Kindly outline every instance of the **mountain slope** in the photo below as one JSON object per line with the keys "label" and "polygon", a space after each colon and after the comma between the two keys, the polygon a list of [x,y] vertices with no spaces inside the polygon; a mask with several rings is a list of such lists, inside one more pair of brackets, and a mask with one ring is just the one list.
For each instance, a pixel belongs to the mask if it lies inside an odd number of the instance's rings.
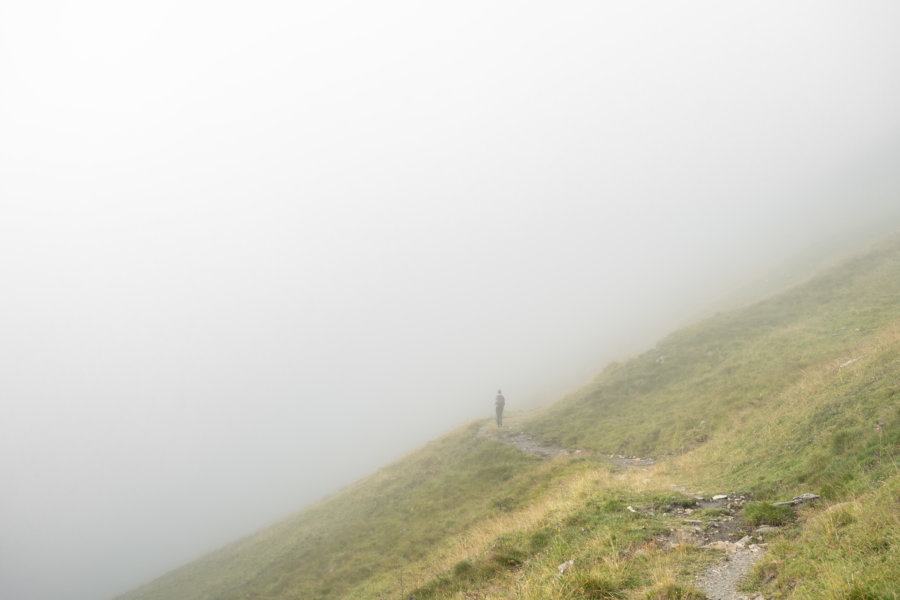
{"label": "mountain slope", "polygon": [[[666,337],[652,350],[624,364],[610,366],[594,383],[553,406],[525,428],[532,434],[551,441],[610,452],[641,454],[678,454],[710,441],[723,441],[725,445],[757,460],[769,453],[789,455],[792,464],[813,444],[826,438],[830,430],[839,431],[842,438],[855,438],[878,422],[895,422],[897,383],[888,375],[896,370],[894,349],[900,325],[900,242],[894,236],[867,252],[785,293],[741,310],[719,315]],[[769,447],[779,422],[785,424],[786,448]],[[771,435],[750,454],[744,444],[760,440],[760,425]],[[817,414],[805,414],[802,408],[816,406]],[[780,482],[787,486],[804,475]],[[772,423],[772,415],[779,415],[780,421]]]}
{"label": "mountain slope", "polygon": [[[712,318],[672,334],[642,356],[608,367],[593,383],[535,415],[510,415],[509,429],[571,449],[569,454],[546,459],[521,453],[492,427],[478,422],[459,429],[322,502],[255,535],[224,548],[125,595],[122,599],[376,598],[703,598],[693,578],[720,555],[685,540],[684,510],[696,511],[698,526],[708,532],[727,509],[698,506],[693,496],[725,491],[746,493],[759,501],[781,500],[807,491],[822,495],[825,501],[788,514],[748,583],[776,597],[819,598],[824,597],[895,598],[891,590],[900,589],[900,491],[900,250],[900,236],[893,236],[859,256],[769,300]],[[609,460],[610,453],[656,458],[655,465],[631,469]],[[556,568],[573,559],[564,577]]]}

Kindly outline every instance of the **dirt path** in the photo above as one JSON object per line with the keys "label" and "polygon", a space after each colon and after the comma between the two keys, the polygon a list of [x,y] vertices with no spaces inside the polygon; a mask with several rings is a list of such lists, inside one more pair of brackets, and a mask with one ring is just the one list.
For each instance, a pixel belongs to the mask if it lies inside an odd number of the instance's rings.
{"label": "dirt path", "polygon": [[[562,455],[575,454],[582,454],[583,450],[570,450],[560,446],[544,443],[521,431],[513,431],[517,428],[508,426],[499,429],[491,422],[487,422],[478,431],[478,437],[492,439],[514,447],[526,454],[548,458]],[[607,455],[610,462],[621,468],[644,468],[655,464],[655,460],[651,458],[628,457],[619,455]]]}
{"label": "dirt path", "polygon": [[761,599],[762,595],[748,595],[738,592],[738,585],[747,574],[755,563],[763,556],[762,548],[754,544],[747,545],[735,544],[733,549],[728,549],[723,560],[708,568],[697,580],[697,587],[706,594],[709,600],[751,600]]}
{"label": "dirt path", "polygon": [[501,429],[495,427],[490,421],[479,429],[478,437],[492,439],[514,447],[526,454],[536,456],[547,458],[569,454],[568,450],[559,446],[551,445],[540,442],[523,432],[514,433],[507,427]]}
{"label": "dirt path", "polygon": [[[673,546],[682,543],[689,543],[711,549],[725,552],[723,559],[706,569],[696,580],[696,586],[711,600],[763,600],[761,595],[748,595],[740,593],[737,588],[752,567],[764,555],[764,548],[743,537],[740,518],[732,509],[739,510],[747,498],[722,495],[698,502],[699,508],[713,508],[728,509],[721,519],[714,519],[707,530],[702,533],[696,526],[691,530],[676,530],[671,532],[671,542]],[[580,450],[571,451],[563,447],[544,443],[513,427],[497,428],[490,420],[479,429],[476,437],[490,439],[515,447],[525,454],[547,458],[571,454],[581,454]],[[612,455],[606,455],[611,463],[622,469],[646,468],[655,464],[655,459]],[[686,521],[697,524],[701,522]],[[687,493],[683,488],[678,490]]]}
{"label": "dirt path", "polygon": [[723,551],[724,555],[719,561],[705,570],[695,581],[696,587],[704,593],[709,600],[753,600],[762,599],[760,594],[745,594],[738,591],[738,587],[753,566],[764,555],[764,545],[758,545],[759,530],[752,536],[746,535],[746,527],[740,513],[748,497],[741,495],[728,495],[722,494],[709,499],[699,500],[698,507],[702,509],[718,509],[723,511],[722,515],[709,521],[705,528],[701,529],[702,521],[684,521],[695,526],[693,531],[678,530],[675,541],[681,541],[711,550]]}

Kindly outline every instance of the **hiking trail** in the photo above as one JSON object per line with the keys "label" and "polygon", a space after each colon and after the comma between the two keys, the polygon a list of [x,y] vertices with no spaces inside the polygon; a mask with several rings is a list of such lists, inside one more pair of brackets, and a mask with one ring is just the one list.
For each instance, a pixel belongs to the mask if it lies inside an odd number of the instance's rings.
{"label": "hiking trail", "polygon": [[[577,449],[569,449],[556,445],[542,442],[522,431],[508,426],[501,428],[496,427],[492,421],[488,421],[478,430],[477,437],[494,440],[514,447],[526,454],[545,458],[573,454],[578,455],[591,453],[588,451]],[[651,466],[655,463],[655,459],[610,454],[606,456],[610,462],[621,468],[642,468]]]}
{"label": "hiking trail", "polygon": [[[700,527],[701,521],[685,519],[684,527],[672,529],[668,534],[667,544],[673,547],[685,543],[711,550],[724,552],[724,556],[696,577],[695,584],[710,600],[764,600],[764,596],[757,594],[748,595],[738,591],[738,587],[755,563],[764,555],[766,545],[761,543],[761,534],[769,532],[764,528],[758,528],[754,536],[744,535],[744,523],[738,513],[747,500],[746,496],[721,494],[708,499],[697,496],[698,507],[724,509],[723,516],[707,523],[706,527]],[[572,450],[556,445],[541,442],[515,427],[497,428],[491,420],[478,429],[476,437],[493,440],[513,447],[526,454],[543,458],[551,458],[564,455],[588,453],[582,450]],[[647,468],[655,464],[655,459],[606,454],[612,464],[622,469]],[[676,488],[683,493],[688,493],[684,488]]]}

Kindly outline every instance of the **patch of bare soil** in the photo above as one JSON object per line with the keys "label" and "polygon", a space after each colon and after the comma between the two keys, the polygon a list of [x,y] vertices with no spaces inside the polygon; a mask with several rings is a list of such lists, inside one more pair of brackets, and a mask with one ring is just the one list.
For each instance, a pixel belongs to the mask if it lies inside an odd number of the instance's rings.
{"label": "patch of bare soil", "polygon": [[559,446],[545,444],[529,436],[523,432],[513,435],[504,434],[501,441],[514,447],[527,454],[546,457],[550,457],[569,454],[568,450]]}

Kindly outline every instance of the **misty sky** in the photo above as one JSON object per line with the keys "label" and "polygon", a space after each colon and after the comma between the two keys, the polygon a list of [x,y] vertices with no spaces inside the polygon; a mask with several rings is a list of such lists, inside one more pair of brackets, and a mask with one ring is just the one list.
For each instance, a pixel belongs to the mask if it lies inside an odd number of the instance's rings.
{"label": "misty sky", "polygon": [[510,411],[554,400],[596,374],[607,361],[642,350],[671,328],[714,308],[716,300],[808,245],[896,214],[900,120],[900,3],[884,1],[311,2],[39,1],[0,3],[0,597],[21,600],[109,598],[300,508],[469,419],[489,417],[495,391],[503,388]]}

